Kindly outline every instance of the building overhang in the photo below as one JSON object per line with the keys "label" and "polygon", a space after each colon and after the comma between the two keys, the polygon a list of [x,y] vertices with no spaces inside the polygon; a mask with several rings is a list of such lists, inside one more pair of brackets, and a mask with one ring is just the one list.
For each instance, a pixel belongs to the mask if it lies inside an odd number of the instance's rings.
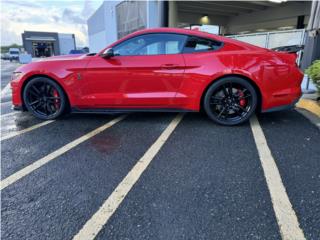
{"label": "building overhang", "polygon": [[26,40],[33,41],[56,41],[56,39],[52,37],[43,37],[34,36],[30,37],[27,37]]}

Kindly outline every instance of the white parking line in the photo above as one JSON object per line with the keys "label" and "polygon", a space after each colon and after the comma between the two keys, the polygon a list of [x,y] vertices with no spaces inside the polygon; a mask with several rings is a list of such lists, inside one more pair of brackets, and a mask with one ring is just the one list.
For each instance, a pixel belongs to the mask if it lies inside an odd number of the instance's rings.
{"label": "white parking line", "polygon": [[17,112],[9,112],[11,113],[1,114],[1,117],[6,117],[17,114]]}
{"label": "white parking line", "polygon": [[3,136],[1,136],[1,141],[6,140],[19,135],[23,134],[27,132],[29,132],[36,129],[49,124],[55,121],[56,120],[48,120],[50,121],[45,121],[38,124],[36,124],[28,128],[22,130],[9,133],[7,135]]}
{"label": "white parking line", "polygon": [[282,239],[285,240],[306,240],[303,232],[299,225],[298,219],[293,209],[288,196],[275,161],[269,148],[264,134],[262,129],[256,116],[255,116],[250,119],[251,128],[262,165],[268,188],[270,193],[274,211],[280,231]]}
{"label": "white parking line", "polygon": [[82,240],[84,239],[89,240],[94,239],[116,210],[134,185],[159,151],[182,119],[184,115],[180,114],[174,118],[168,126],[154,143],[145,153],[139,160],[126,176],[120,183],[95,214],[90,218],[79,232],[74,236],[73,240]]}
{"label": "white parking line", "polygon": [[11,85],[10,87],[10,81],[1,91],[1,97],[2,97],[9,93],[10,89]]}
{"label": "white parking line", "polygon": [[34,171],[44,165],[65,153],[75,147],[87,140],[91,138],[117,123],[125,118],[126,117],[125,115],[114,119],[103,125],[88,133],[73,141],[58,149],[53,152],[22,169],[13,174],[1,181],[1,190],[5,188]]}

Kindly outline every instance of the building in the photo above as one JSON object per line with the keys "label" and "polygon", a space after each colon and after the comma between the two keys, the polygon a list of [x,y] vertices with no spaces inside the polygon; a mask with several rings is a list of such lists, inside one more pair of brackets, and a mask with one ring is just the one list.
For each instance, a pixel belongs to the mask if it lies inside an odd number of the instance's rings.
{"label": "building", "polygon": [[69,54],[70,50],[76,49],[75,37],[74,34],[70,34],[51,32],[41,32],[25,31],[22,34],[23,47],[27,53],[31,54],[34,57],[47,57],[56,55],[60,55]]}
{"label": "building", "polygon": [[107,45],[124,36],[139,29],[159,27],[165,25],[163,18],[164,6],[163,1],[105,1],[88,20],[89,47],[91,52],[97,52]]}
{"label": "building", "polygon": [[126,0],[122,1],[104,1],[94,14],[88,20],[89,45],[91,52],[98,52],[109,44],[130,33],[143,28],[164,27],[193,28],[197,28],[204,31],[217,31],[217,33],[251,43],[262,47],[273,48],[287,45],[304,44],[307,37],[304,30],[307,26],[311,11],[311,1],[285,1],[281,0],[263,1],[168,1],[161,0],[147,1],[130,1]]}
{"label": "building", "polygon": [[89,44],[91,50],[97,51],[116,40],[131,32],[135,31],[142,28],[163,27],[180,27],[187,28],[197,26],[205,28],[209,26],[219,26],[219,33],[223,35],[238,35],[284,30],[304,29],[308,22],[312,2],[294,1],[278,3],[269,1],[238,1],[232,2],[212,1],[208,2],[200,1],[165,1],[159,0],[157,1],[104,1],[100,7],[88,20]]}

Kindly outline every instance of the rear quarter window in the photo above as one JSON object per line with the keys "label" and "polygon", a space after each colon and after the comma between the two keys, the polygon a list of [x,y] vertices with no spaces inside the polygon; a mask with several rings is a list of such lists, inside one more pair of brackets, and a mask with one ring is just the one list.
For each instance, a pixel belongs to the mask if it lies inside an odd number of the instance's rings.
{"label": "rear quarter window", "polygon": [[214,51],[222,47],[223,43],[221,42],[210,39],[208,39],[192,36],[193,37],[189,37],[183,50],[183,54],[184,53],[205,52]]}

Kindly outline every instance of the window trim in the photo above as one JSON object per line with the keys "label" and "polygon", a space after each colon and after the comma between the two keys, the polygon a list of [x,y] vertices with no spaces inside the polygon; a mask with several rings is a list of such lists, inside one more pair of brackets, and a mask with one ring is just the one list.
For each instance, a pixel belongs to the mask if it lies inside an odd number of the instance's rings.
{"label": "window trim", "polygon": [[[189,36],[185,44],[183,49],[182,54],[190,54],[205,53],[209,53],[214,52],[220,49],[224,46],[224,42],[219,41],[215,39],[212,39],[198,36],[194,35],[189,35]],[[185,48],[188,41],[189,40],[194,37],[195,38],[206,40],[209,41],[215,41],[221,43],[221,45],[215,49],[207,50],[206,49],[192,52],[185,52]]]}
{"label": "window trim", "polygon": [[[193,54],[206,53],[210,53],[219,50],[223,47],[225,43],[221,41],[219,41],[215,39],[205,37],[201,37],[196,35],[183,33],[165,32],[150,32],[148,33],[144,33],[139,35],[133,36],[124,40],[119,42],[111,47],[112,48],[114,48],[119,45],[125,42],[134,38],[146,35],[157,34],[170,34],[187,36],[187,38],[185,42],[181,52],[180,53],[172,54],[163,54],[145,55],[118,55],[115,57],[122,57],[139,56],[143,57],[150,56],[170,56],[180,54]],[[187,53],[184,52],[184,49],[187,43],[187,42],[191,37],[195,37],[205,39],[203,40],[216,41],[221,43],[221,45],[217,49],[206,51],[202,51]]]}
{"label": "window trim", "polygon": [[114,48],[125,42],[133,39],[134,38],[135,38],[147,35],[164,34],[168,34],[184,36],[188,37],[186,38],[184,43],[181,49],[182,49],[179,53],[169,54],[159,54],[141,55],[116,55],[116,57],[122,57],[139,56],[168,56],[166,55],[170,56],[179,54],[183,54],[183,50],[188,40],[189,36],[190,35],[177,33],[167,32],[154,32],[150,33],[146,33],[131,37],[120,42],[113,46],[111,47]]}

